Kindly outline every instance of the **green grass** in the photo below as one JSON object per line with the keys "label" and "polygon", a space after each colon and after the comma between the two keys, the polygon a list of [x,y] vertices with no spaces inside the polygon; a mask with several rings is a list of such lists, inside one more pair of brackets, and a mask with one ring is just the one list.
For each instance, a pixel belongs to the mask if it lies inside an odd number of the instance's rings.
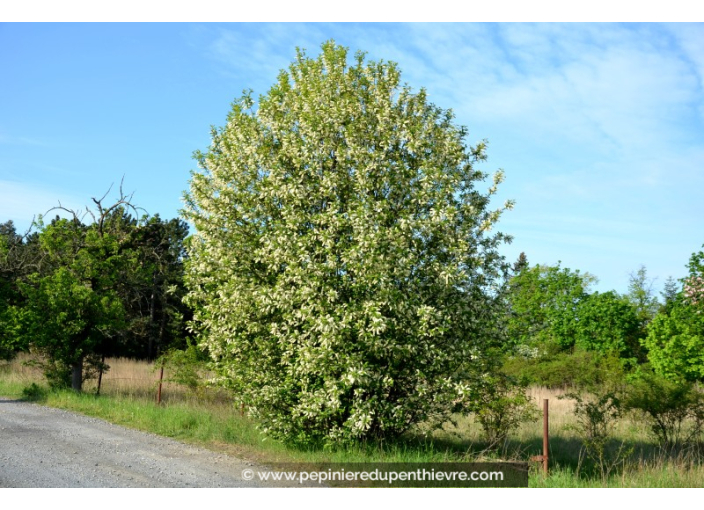
{"label": "green grass", "polygon": [[544,477],[538,473],[530,477],[529,486],[535,488],[700,488],[704,483],[704,471],[699,467],[678,465],[674,463],[665,465],[635,466],[627,469],[604,480],[599,477],[590,477],[578,476],[574,470],[558,466],[552,468],[548,477]]}
{"label": "green grass", "polygon": [[[526,424],[515,433],[499,454],[487,452],[478,427],[470,418],[459,418],[457,424],[432,433],[409,435],[396,442],[359,444],[353,447],[334,449],[320,447],[295,448],[264,437],[251,420],[241,414],[222,393],[206,392],[196,396],[175,385],[165,385],[163,404],[157,405],[154,401],[156,384],[153,370],[146,366],[133,367],[127,362],[114,364],[114,373],[105,378],[101,396],[95,396],[93,386],[81,395],[69,390],[43,392],[46,386],[37,370],[15,362],[0,365],[0,395],[19,399],[28,394],[36,396],[41,404],[101,418],[114,423],[232,454],[259,463],[297,462],[316,463],[343,462],[432,462],[512,460],[527,460],[530,456],[540,454],[542,449],[541,427],[539,423]],[[583,457],[581,441],[574,430],[570,404],[556,399],[554,394],[534,394],[535,399],[551,396],[551,468],[549,477],[544,477],[536,464],[530,477],[530,487],[704,487],[704,469],[699,455],[665,455],[655,445],[642,421],[625,419],[618,423],[608,448],[613,454],[623,445],[633,449],[633,454],[614,467],[609,476],[603,477],[595,465]]]}

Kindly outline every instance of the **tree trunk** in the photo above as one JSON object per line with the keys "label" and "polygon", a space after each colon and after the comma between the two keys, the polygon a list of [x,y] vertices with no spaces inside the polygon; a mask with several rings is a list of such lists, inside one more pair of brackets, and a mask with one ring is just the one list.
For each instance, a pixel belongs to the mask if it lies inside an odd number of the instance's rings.
{"label": "tree trunk", "polygon": [[78,361],[71,366],[72,370],[72,389],[77,392],[82,392],[83,373],[83,356],[81,356]]}

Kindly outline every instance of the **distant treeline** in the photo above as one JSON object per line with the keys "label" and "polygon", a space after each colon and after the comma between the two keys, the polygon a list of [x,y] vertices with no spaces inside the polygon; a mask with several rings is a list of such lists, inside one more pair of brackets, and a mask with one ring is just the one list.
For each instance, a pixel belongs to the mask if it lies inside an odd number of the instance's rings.
{"label": "distant treeline", "polygon": [[670,277],[665,283],[660,298],[653,292],[653,283],[643,266],[631,274],[628,292],[624,295],[613,291],[601,293],[588,291],[595,279],[593,275],[555,266],[538,265],[530,267],[524,253],[514,265],[513,274],[506,285],[506,337],[508,341],[506,368],[509,372],[526,378],[532,383],[555,387],[592,382],[602,376],[610,361],[618,371],[628,373],[646,369],[673,381],[692,382],[704,379],[704,284],[704,251],[692,254],[688,265],[690,276],[678,281]]}

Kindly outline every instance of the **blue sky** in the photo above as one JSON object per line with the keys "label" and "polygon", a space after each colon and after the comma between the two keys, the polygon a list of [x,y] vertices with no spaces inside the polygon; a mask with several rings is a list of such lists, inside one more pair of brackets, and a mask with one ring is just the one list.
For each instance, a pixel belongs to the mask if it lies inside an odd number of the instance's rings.
{"label": "blue sky", "polygon": [[704,26],[699,24],[218,24],[1,24],[0,32],[0,222],[12,219],[20,229],[28,228],[33,216],[59,204],[80,209],[123,178],[125,191],[134,193],[134,203],[166,219],[177,216],[190,171],[196,168],[192,151],[208,147],[211,125],[223,126],[232,101],[247,87],[264,94],[301,47],[316,56],[322,42],[331,38],[355,51],[365,50],[369,59],[398,61],[404,80],[414,89],[425,87],[432,102],[455,112],[457,123],[467,126],[469,144],[487,138],[489,160],[481,167],[488,172],[502,167],[507,175],[497,200],[516,199],[516,208],[503,216],[497,228],[515,237],[502,251],[512,261],[523,250],[531,263],[555,264],[592,273],[601,280],[596,289],[626,291],[629,275],[643,263],[659,288],[668,276],[683,277],[689,256],[704,245]]}

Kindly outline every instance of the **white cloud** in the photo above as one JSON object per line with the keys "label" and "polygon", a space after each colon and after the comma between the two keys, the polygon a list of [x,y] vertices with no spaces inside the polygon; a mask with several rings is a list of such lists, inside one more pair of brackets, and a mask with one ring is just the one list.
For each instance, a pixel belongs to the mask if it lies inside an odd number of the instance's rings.
{"label": "white cloud", "polygon": [[265,93],[272,84],[281,68],[286,70],[295,57],[295,47],[305,48],[311,54],[316,54],[320,46],[327,38],[320,27],[325,25],[273,24],[241,24],[228,28],[217,28],[206,33],[207,44],[206,55],[221,65],[220,72],[234,79],[241,79],[242,76],[255,77],[255,81],[243,85],[243,87],[252,88],[256,95]]}

